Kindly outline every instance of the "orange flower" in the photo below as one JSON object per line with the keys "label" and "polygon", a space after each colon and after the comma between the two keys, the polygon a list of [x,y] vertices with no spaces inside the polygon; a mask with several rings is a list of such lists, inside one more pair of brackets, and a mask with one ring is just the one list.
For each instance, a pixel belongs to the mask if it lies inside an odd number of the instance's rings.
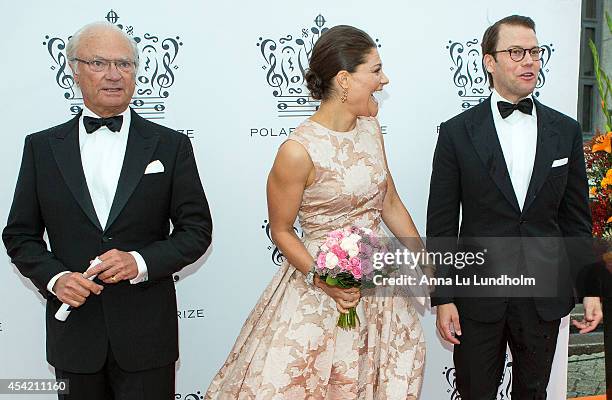
{"label": "orange flower", "polygon": [[592,152],[594,153],[598,151],[604,151],[608,153],[612,153],[612,145],[611,141],[612,137],[612,132],[608,132],[605,136],[603,135],[596,138],[596,143],[593,144],[592,148]]}
{"label": "orange flower", "polygon": [[602,180],[600,184],[600,186],[604,189],[606,189],[608,185],[612,185],[612,169],[609,169],[606,174],[606,175]]}
{"label": "orange flower", "polygon": [[607,223],[611,223],[612,221],[612,215],[611,218],[610,216],[606,222]]}
{"label": "orange flower", "polygon": [[596,186],[592,186],[591,188],[590,186],[589,192],[590,196],[594,197],[597,193],[597,188]]}

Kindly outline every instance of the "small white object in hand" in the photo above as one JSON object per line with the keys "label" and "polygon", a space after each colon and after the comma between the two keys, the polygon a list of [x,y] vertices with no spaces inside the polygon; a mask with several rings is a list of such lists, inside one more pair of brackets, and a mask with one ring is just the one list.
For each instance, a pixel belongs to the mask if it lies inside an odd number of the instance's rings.
{"label": "small white object in hand", "polygon": [[[70,314],[72,308],[67,304],[63,303],[58,310],[55,315],[55,318],[60,321],[65,322],[68,317]],[[88,270],[94,267],[102,262],[97,256],[92,262],[88,268],[87,270]],[[97,274],[89,277],[90,278],[87,279],[92,280],[96,278]]]}

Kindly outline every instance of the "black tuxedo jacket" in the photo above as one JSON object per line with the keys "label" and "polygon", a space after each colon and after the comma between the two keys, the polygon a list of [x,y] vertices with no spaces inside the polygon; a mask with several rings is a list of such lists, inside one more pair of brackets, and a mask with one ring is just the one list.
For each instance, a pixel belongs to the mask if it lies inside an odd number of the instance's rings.
{"label": "black tuxedo jacket", "polygon": [[[22,162],[7,225],[2,236],[9,255],[21,273],[32,281],[46,299],[47,359],[54,367],[71,372],[90,373],[99,370],[104,364],[109,343],[120,366],[127,371],[144,370],[173,363],[178,357],[177,305],[172,274],[201,257],[211,243],[212,223],[208,205],[199,177],[191,144],[186,136],[148,121],[131,110],[131,123],[126,151],[122,168],[106,229],[102,229],[96,215],[83,172],[78,139],[78,115],[66,123],[26,137]],[[107,286],[99,296],[92,294],[80,308],[73,309],[66,322],[57,321],[53,316],[62,303],[45,288],[50,279],[62,270],[84,272],[92,259],[113,248],[125,251],[139,251],[148,266],[148,281],[133,285],[126,281]],[[162,173],[144,174],[146,166],[154,160],[160,160],[166,170]],[[50,245],[49,251],[42,238],[46,229]]]}
{"label": "black tuxedo jacket", "polygon": [[[490,237],[486,245],[496,247],[489,254],[490,258],[480,271],[510,272],[514,277],[522,270],[550,289],[547,294],[532,293],[538,313],[544,320],[553,320],[568,314],[574,304],[574,292],[576,269],[582,266],[584,260],[573,258],[564,242],[582,240],[581,245],[588,247],[591,236],[591,217],[588,200],[588,185],[585,168],[581,129],[576,121],[536,101],[537,119],[537,147],[532,175],[522,212],[518,204],[495,128],[490,99],[441,124],[434,157],[427,216],[428,246],[441,238],[454,238],[459,250],[482,249],[473,243]],[[433,293],[432,305],[455,303],[461,315],[480,321],[496,321],[504,315],[508,298],[503,296],[481,298],[455,297],[446,287]],[[470,272],[467,268],[461,271],[451,268],[439,268],[439,277]],[[567,164],[553,168],[553,161],[568,158]]]}

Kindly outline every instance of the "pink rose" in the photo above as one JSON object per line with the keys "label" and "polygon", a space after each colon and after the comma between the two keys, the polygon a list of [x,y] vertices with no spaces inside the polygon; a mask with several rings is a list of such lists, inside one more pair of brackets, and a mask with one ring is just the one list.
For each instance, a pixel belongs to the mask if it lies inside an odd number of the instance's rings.
{"label": "pink rose", "polygon": [[353,267],[351,273],[352,271],[352,275],[357,279],[361,279],[362,275],[362,272],[361,267]]}
{"label": "pink rose", "polygon": [[360,279],[362,276],[362,269],[361,260],[357,257],[353,257],[349,260],[350,264],[351,272],[356,279]]}
{"label": "pink rose", "polygon": [[325,268],[326,262],[326,255],[324,252],[320,252],[317,259],[317,264],[318,268],[322,269]]}
{"label": "pink rose", "polygon": [[337,230],[330,232],[328,235],[329,238],[337,239],[342,239],[344,236],[343,232],[340,230]]}
{"label": "pink rose", "polygon": [[349,261],[345,258],[346,259],[340,259],[339,261],[339,265],[343,271],[347,271],[351,270],[351,265]]}
{"label": "pink rose", "polygon": [[343,250],[342,249],[339,245],[335,245],[331,247],[331,250],[340,260],[348,258],[347,257],[347,252]]}
{"label": "pink rose", "polygon": [[324,245],[327,246],[328,249],[331,249],[333,246],[338,245],[338,240],[334,238],[328,237]]}

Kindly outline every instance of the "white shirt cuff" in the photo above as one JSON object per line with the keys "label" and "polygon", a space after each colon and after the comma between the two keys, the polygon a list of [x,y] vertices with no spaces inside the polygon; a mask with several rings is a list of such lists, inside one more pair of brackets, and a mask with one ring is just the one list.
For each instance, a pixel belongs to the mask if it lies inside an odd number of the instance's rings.
{"label": "white shirt cuff", "polygon": [[130,280],[130,284],[137,284],[148,280],[148,271],[147,266],[145,261],[139,253],[135,251],[128,252],[135,258],[138,270],[138,273],[136,277]]}
{"label": "white shirt cuff", "polygon": [[62,276],[71,272],[69,271],[64,271],[57,274],[53,277],[50,280],[47,285],[47,290],[56,296],[56,294],[52,289],[58,279]]}

